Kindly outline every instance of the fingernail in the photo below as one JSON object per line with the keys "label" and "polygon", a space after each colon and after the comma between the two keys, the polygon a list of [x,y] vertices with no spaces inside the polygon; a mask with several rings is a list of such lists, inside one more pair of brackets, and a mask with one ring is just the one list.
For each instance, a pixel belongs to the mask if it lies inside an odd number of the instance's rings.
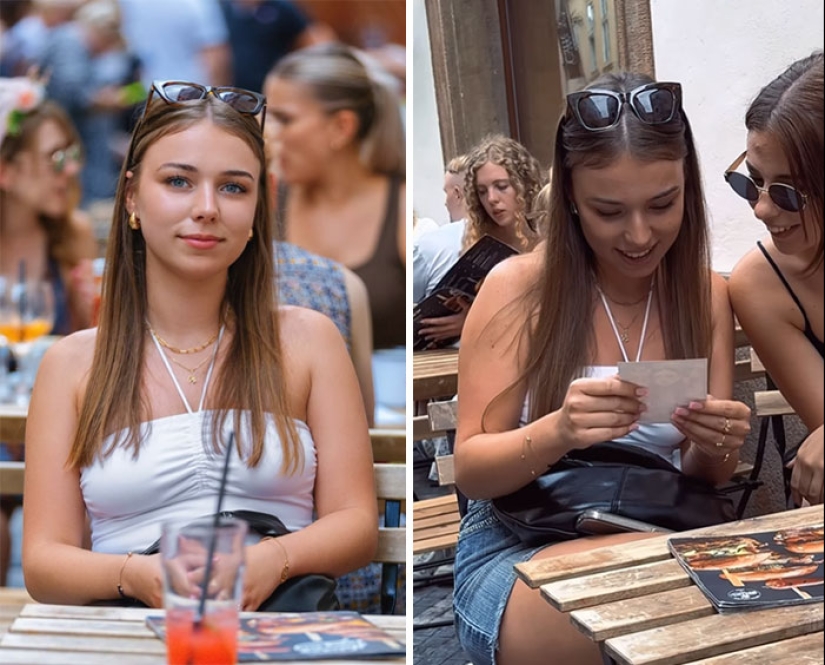
{"label": "fingernail", "polygon": [[675,410],[675,414],[683,417],[689,415],[690,412],[686,409],[682,407],[677,407]]}
{"label": "fingernail", "polygon": [[638,423],[634,422],[629,427],[629,431],[633,431],[638,430],[640,426]]}
{"label": "fingernail", "polygon": [[647,404],[646,404],[643,402],[642,401],[639,405],[638,412],[641,413],[647,410],[648,408]]}
{"label": "fingernail", "polygon": [[637,396],[642,397],[648,395],[648,390],[645,388],[641,387],[636,389],[636,393],[635,393]]}
{"label": "fingernail", "polygon": [[703,404],[699,402],[690,402],[689,407],[691,409],[696,410],[700,410],[703,408]]}

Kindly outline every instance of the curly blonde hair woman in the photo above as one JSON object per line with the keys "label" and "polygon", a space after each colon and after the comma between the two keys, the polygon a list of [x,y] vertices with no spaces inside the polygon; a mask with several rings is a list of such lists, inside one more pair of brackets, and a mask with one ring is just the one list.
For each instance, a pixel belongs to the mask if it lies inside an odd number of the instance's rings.
{"label": "curly blonde hair woman", "polygon": [[541,237],[528,218],[528,213],[532,208],[534,199],[546,181],[546,175],[535,158],[518,141],[499,135],[493,135],[483,139],[469,154],[465,177],[464,193],[467,211],[467,225],[462,246],[462,253],[466,251],[486,233],[522,251],[529,251]]}

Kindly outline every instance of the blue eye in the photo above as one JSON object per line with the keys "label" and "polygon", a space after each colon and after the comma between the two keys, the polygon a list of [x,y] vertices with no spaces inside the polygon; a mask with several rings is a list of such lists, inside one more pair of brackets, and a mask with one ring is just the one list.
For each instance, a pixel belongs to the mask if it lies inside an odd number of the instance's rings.
{"label": "blue eye", "polygon": [[227,183],[223,188],[226,192],[233,194],[241,194],[246,192],[247,190],[245,187],[237,183]]}
{"label": "blue eye", "polygon": [[187,180],[181,176],[171,176],[166,179],[166,183],[175,188],[179,188],[188,185]]}

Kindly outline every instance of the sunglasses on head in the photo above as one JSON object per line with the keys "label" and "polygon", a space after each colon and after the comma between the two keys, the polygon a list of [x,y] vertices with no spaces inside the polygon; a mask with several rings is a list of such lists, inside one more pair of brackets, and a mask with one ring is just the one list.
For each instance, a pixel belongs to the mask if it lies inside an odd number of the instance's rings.
{"label": "sunglasses on head", "polygon": [[83,160],[82,150],[78,144],[73,144],[65,148],[58,149],[49,154],[45,155],[49,162],[54,173],[61,174],[65,171],[69,163],[82,164]]}
{"label": "sunglasses on head", "polygon": [[594,132],[610,129],[618,124],[624,107],[627,106],[641,122],[651,125],[664,124],[672,121],[681,109],[681,84],[672,82],[658,82],[643,85],[628,92],[619,92],[597,89],[585,90],[567,95],[568,117],[571,113],[583,128]]}
{"label": "sunglasses on head", "polygon": [[[154,81],[144,108],[144,117],[155,92],[166,104],[173,104],[201,100],[211,94],[230,106],[240,113],[247,115],[258,115],[266,108],[266,100],[264,96],[255,92],[240,88],[225,86],[209,86],[196,83],[179,81]],[[266,113],[262,113],[261,118],[261,130],[263,131]]]}
{"label": "sunglasses on head", "polygon": [[790,185],[779,183],[772,184],[766,188],[758,186],[754,180],[749,176],[735,171],[745,159],[747,153],[743,152],[728,168],[724,173],[724,177],[735,193],[753,204],[757,202],[762,192],[767,192],[771,200],[780,208],[789,212],[800,212],[806,204],[806,196]]}

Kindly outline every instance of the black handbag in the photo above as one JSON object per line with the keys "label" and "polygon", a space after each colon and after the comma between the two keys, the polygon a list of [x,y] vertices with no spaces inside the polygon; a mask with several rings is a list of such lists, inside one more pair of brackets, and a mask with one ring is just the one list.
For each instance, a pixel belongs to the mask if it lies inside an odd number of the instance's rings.
{"label": "black handbag", "polygon": [[572,451],[563,457],[544,474],[515,492],[492,500],[493,511],[501,522],[525,544],[531,546],[578,538],[585,535],[576,530],[577,519],[586,511],[596,509],[676,531],[693,529],[736,520],[733,501],[710,483],[684,474],[658,455],[634,446],[607,442],[586,449]]}
{"label": "black handbag", "polygon": [[[336,580],[326,575],[309,573],[290,578],[278,586],[274,591],[256,610],[262,612],[300,612],[331,611],[340,610],[340,602],[335,594]],[[263,537],[279,537],[290,532],[278,517],[254,511],[239,510],[221,512],[219,517],[240,519],[247,522],[249,530]],[[94,604],[143,606],[141,602],[134,599],[123,599],[111,601],[102,601]],[[160,539],[139,554],[146,555],[157,554],[160,550]]]}

